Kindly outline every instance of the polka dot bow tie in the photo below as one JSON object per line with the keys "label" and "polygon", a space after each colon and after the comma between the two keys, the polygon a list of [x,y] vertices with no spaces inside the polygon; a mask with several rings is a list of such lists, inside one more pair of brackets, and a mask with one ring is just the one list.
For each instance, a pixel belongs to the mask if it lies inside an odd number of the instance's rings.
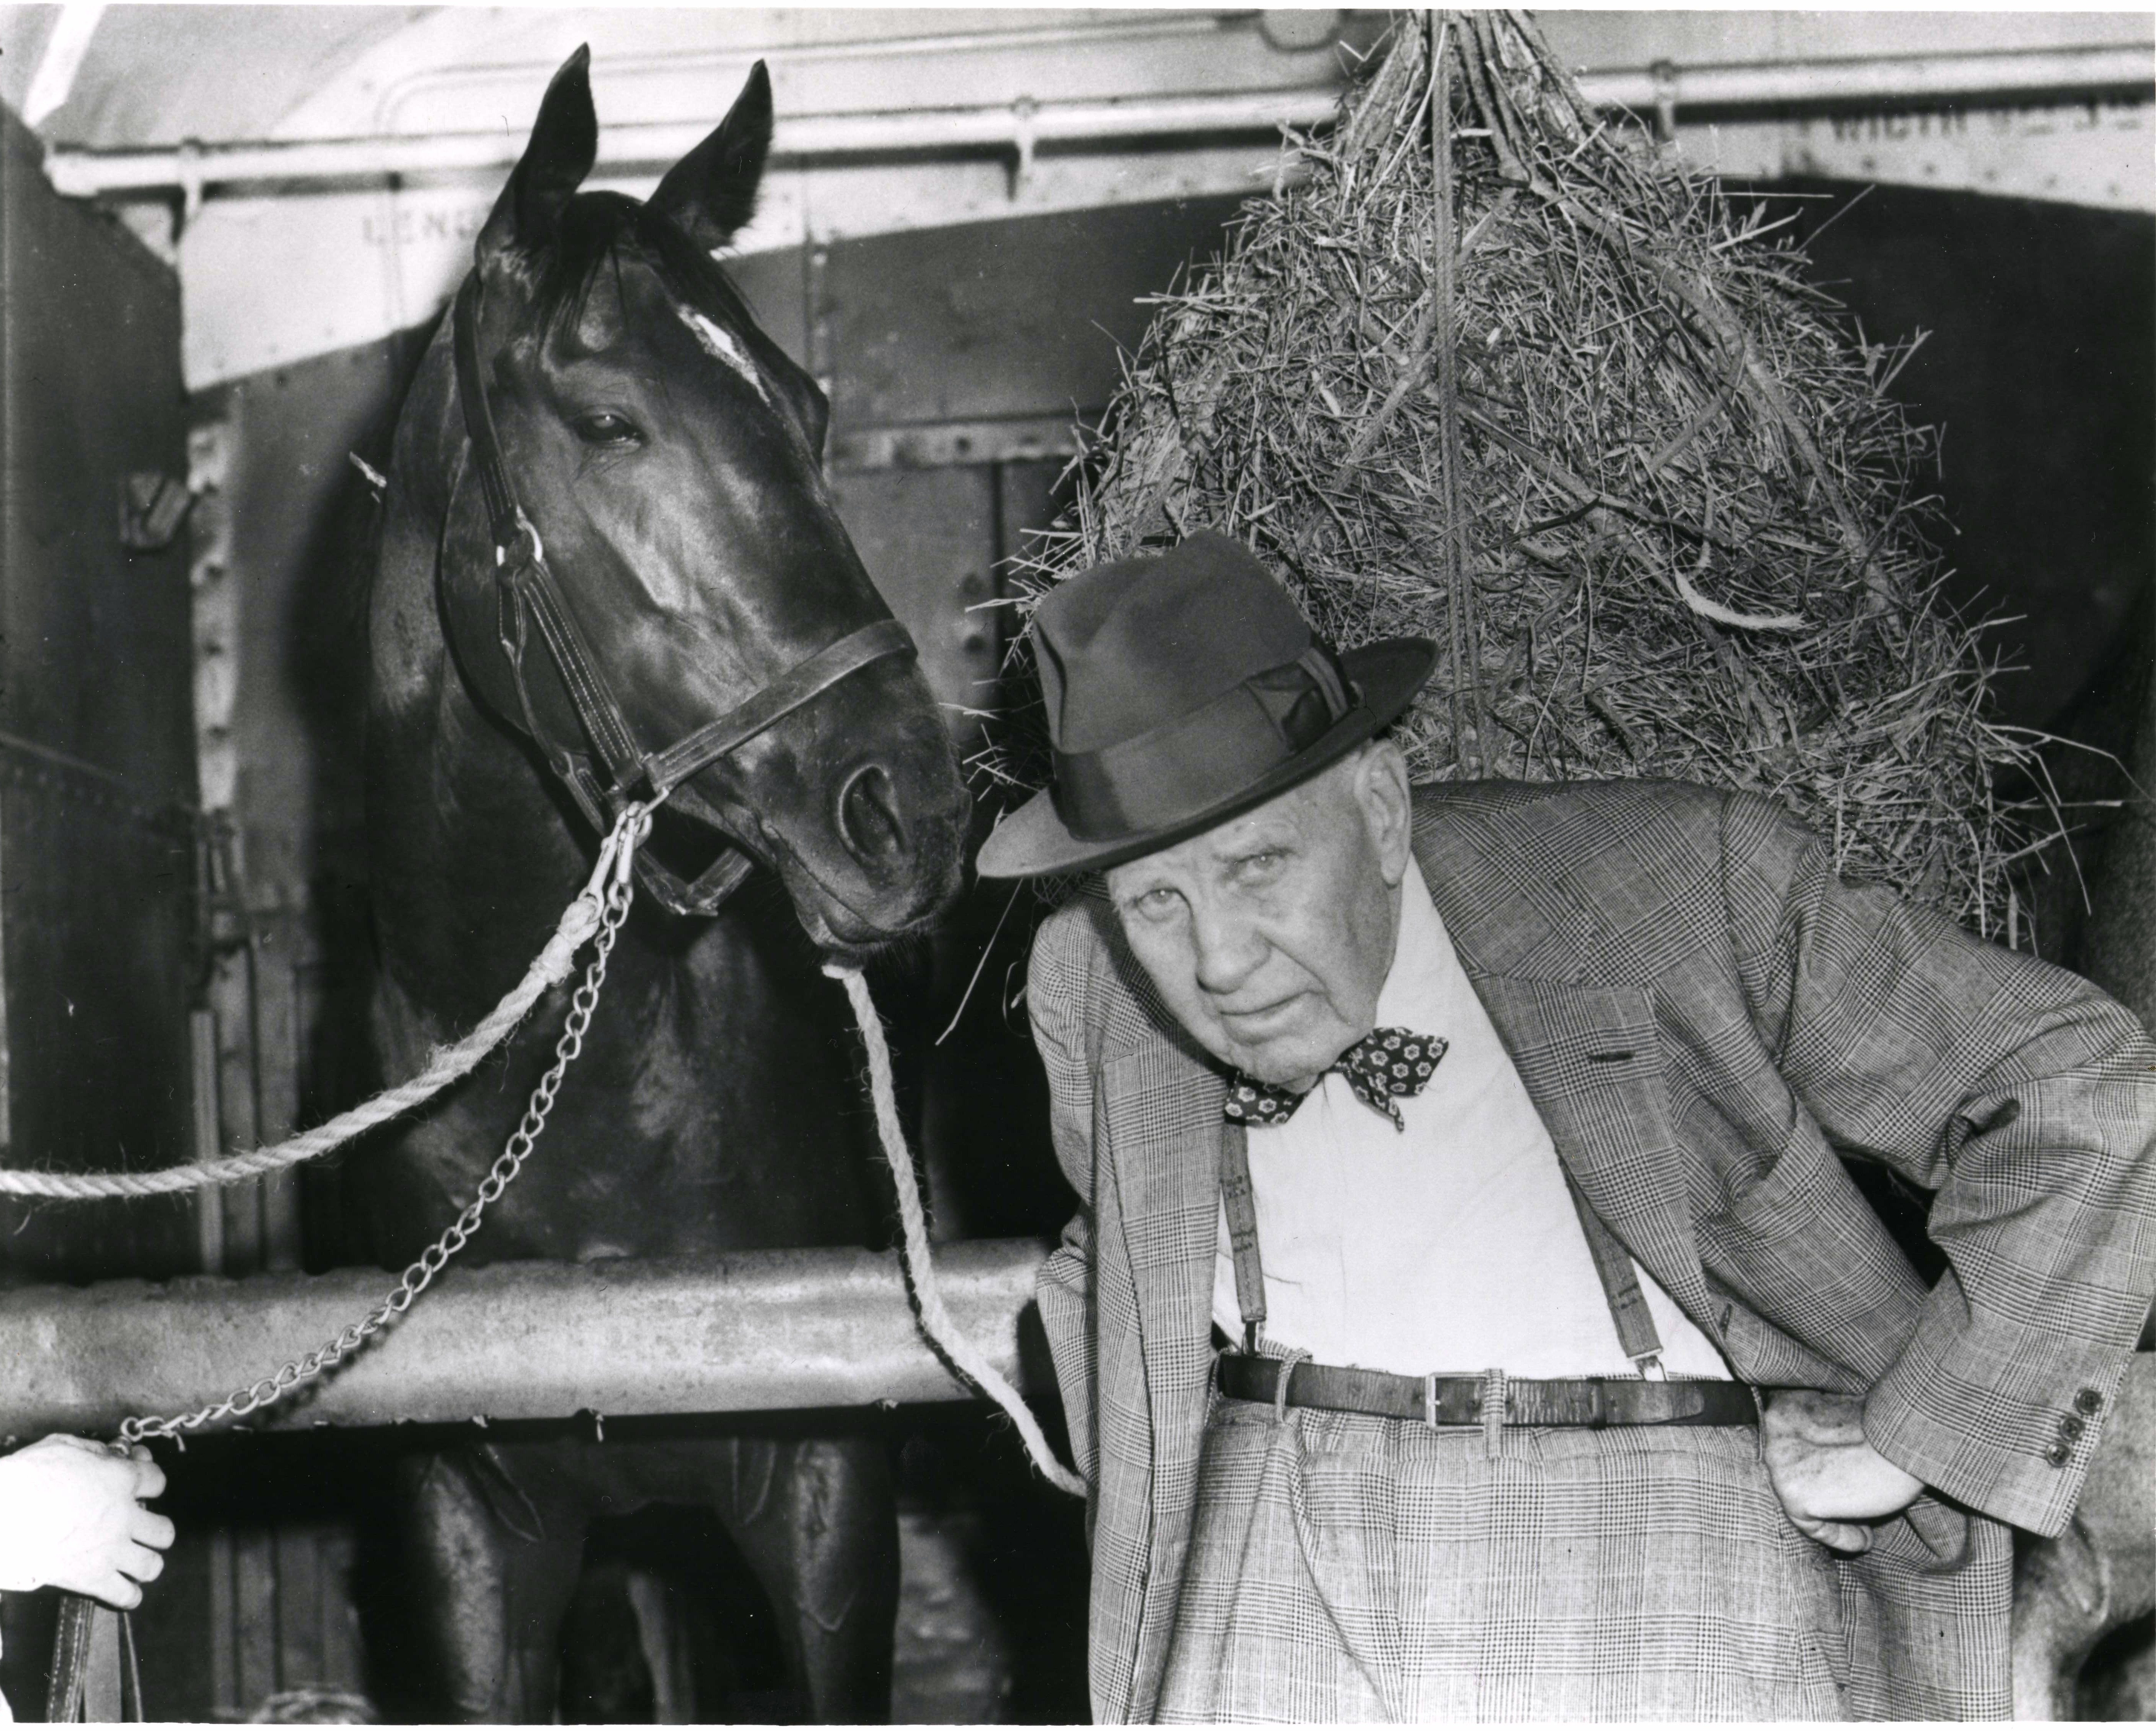
{"label": "polka dot bow tie", "polygon": [[[1445,1040],[1396,1027],[1377,1029],[1343,1052],[1327,1070],[1342,1074],[1358,1098],[1392,1121],[1397,1129],[1404,1132],[1404,1121],[1396,1100],[1416,1096],[1424,1090],[1449,1046]],[[1227,1120],[1262,1128],[1285,1122],[1314,1089],[1299,1093],[1235,1072],[1223,1110]]]}

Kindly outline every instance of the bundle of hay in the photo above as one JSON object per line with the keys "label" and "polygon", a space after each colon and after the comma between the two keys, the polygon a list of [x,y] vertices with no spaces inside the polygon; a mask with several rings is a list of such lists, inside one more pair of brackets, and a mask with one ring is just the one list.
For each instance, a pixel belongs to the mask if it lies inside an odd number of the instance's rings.
{"label": "bundle of hay", "polygon": [[[1524,17],[1481,12],[1409,18],[1327,138],[1300,142],[1291,188],[1246,210],[1220,263],[1168,296],[1132,362],[1070,516],[1043,539],[1021,578],[1030,598],[1081,568],[1209,527],[1242,537],[1287,581],[1316,629],[1342,646],[1407,633],[1440,643],[1440,670],[1399,731],[1418,778],[1676,777],[1764,792],[1834,839],[1845,871],[1891,882],[1987,932],[2021,938],[2007,863],[2027,849],[2032,813],[1995,799],[1998,771],[2027,763],[2027,743],[1986,721],[1987,667],[1971,635],[1943,605],[1917,481],[1936,453],[1884,392],[1902,351],[1855,344],[1758,208],[1742,214],[1634,128],[1616,129],[1589,110]],[[985,766],[1019,787],[1044,778],[1037,715],[1018,712]]]}

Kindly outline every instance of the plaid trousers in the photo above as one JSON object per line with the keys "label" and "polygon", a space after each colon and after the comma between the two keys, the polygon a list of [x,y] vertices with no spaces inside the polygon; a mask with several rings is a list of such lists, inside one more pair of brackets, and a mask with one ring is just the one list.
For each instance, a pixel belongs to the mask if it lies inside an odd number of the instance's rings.
{"label": "plaid trousers", "polygon": [[1846,1652],[1829,1554],[1790,1527],[1768,1482],[1755,1428],[1507,1429],[1493,1458],[1479,1430],[1434,1429],[1410,1421],[1302,1410],[1216,1399],[1200,1465],[1196,1520],[1158,1708],[1163,1721],[1687,1720],[1844,1719]]}
{"label": "plaid trousers", "polygon": [[[1471,783],[1415,790],[1415,855],[1463,963],[1581,1194],[1748,1383],[1861,1395],[1873,1445],[1938,1491],[1881,1528],[1871,1553],[1835,1563],[1849,1663],[1848,1711],[1874,1719],[2005,1715],[2011,1524],[2049,1535],[2067,1522],[2156,1285],[2156,1049],[2133,1016],[2082,980],[1984,943],[1882,887],[1840,882],[1830,847],[1759,799],[1666,783],[1554,786]],[[1092,1485],[1091,1682],[1096,1718],[1143,1720],[1157,1713],[1196,1526],[1211,1376],[1209,1330],[1224,1082],[1159,1004],[1101,900],[1085,896],[1045,922],[1034,940],[1027,999],[1048,1079],[1057,1155],[1081,1205],[1037,1289],[1078,1461]],[[1952,1266],[1928,1292],[1841,1166],[1850,1154],[1878,1161],[1936,1194],[1928,1225]]]}

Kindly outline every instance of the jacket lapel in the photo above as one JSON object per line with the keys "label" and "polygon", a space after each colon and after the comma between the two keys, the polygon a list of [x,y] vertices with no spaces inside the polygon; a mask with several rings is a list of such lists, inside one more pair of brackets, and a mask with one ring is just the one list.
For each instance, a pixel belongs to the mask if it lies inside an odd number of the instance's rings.
{"label": "jacket lapel", "polygon": [[[1206,1347],[1213,1271],[1217,1245],[1218,1153],[1225,1084],[1218,1073],[1164,1038],[1108,1060],[1105,1067],[1104,1105],[1135,1288],[1140,1327],[1148,1362],[1159,1367],[1160,1353],[1194,1338]],[[1155,1411],[1156,1433],[1162,1429],[1162,1415]]]}
{"label": "jacket lapel", "polygon": [[1155,1038],[1105,1062],[1103,1099],[1146,1373],[1152,1458],[1152,1528],[1132,1662],[1128,1716],[1149,1718],[1164,1667],[1187,1549],[1213,1370],[1209,1315],[1218,1241],[1219,1163],[1225,1084],[1216,1072],[1168,1038]]}

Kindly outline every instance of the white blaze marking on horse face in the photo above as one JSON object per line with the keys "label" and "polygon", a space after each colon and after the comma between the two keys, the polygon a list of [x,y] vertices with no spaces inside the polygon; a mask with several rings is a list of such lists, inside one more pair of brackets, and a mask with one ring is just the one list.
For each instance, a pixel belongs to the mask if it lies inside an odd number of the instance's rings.
{"label": "white blaze marking on horse face", "polygon": [[757,367],[732,334],[705,315],[691,308],[679,307],[678,314],[708,354],[721,361],[746,380],[769,407],[770,398]]}

